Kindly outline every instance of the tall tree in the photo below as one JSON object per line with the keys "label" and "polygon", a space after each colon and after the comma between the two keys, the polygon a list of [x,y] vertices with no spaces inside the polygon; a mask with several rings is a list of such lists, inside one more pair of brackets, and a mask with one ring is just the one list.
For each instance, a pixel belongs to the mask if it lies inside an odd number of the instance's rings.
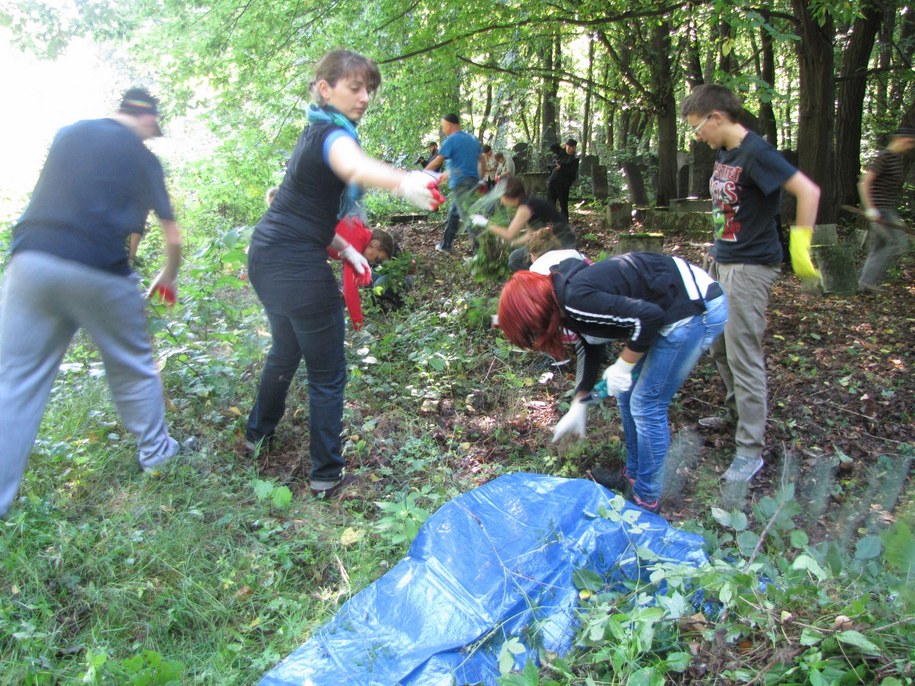
{"label": "tall tree", "polygon": [[876,37],[883,20],[883,3],[866,0],[862,6],[862,13],[851,26],[842,55],[838,85],[838,97],[836,127],[836,170],[838,204],[856,205],[858,201],[857,183],[860,167],[860,145],[862,130],[863,107],[867,86],[867,72]]}
{"label": "tall tree", "polygon": [[801,40],[796,44],[799,69],[799,86],[798,167],[821,187],[821,197],[818,218],[819,223],[834,223],[837,217],[835,176],[833,172],[835,104],[834,85],[834,21],[832,15],[821,6],[814,6],[805,0],[791,0],[798,23]]}

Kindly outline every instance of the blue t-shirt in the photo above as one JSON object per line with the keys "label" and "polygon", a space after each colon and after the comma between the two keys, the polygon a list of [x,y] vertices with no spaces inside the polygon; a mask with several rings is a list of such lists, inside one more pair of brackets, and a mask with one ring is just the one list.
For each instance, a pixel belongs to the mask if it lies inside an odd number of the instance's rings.
{"label": "blue t-shirt", "polygon": [[45,164],[26,210],[14,227],[11,251],[37,250],[116,274],[127,275],[131,272],[128,262],[127,241],[129,234],[143,232],[151,208],[161,220],[174,220],[160,162],[138,136],[124,125],[112,119],[82,120],[60,130],[51,145]]}
{"label": "blue t-shirt", "polygon": [[475,182],[479,182],[478,167],[478,162],[482,149],[477,139],[463,130],[459,130],[446,138],[438,152],[447,160],[447,170],[449,177],[449,187],[453,189],[463,179],[469,179]]}
{"label": "blue t-shirt", "polygon": [[731,150],[719,149],[710,184],[715,235],[713,253],[717,262],[773,265],[782,263],[783,254],[778,232],[777,217],[780,209],[782,186],[798,171],[773,146],[753,132],[748,132],[740,145]]}

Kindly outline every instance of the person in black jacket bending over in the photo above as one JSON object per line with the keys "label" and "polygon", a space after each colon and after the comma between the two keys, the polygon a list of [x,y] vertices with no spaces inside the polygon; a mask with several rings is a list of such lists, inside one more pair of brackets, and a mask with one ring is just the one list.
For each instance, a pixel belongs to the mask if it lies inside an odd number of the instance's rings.
{"label": "person in black jacket bending over", "polygon": [[609,394],[617,397],[626,443],[626,464],[622,475],[632,486],[635,504],[655,513],[659,510],[666,458],[671,441],[668,420],[668,406],[701,355],[724,330],[728,309],[727,300],[720,286],[704,270],[679,258],[653,253],[628,253],[589,265],[577,259],[566,260],[553,267],[549,276],[528,271],[516,272],[501,291],[497,319],[507,338],[518,347],[537,350],[562,358],[563,328],[581,335],[586,365],[570,408],[554,429],[553,442],[568,434],[584,437],[588,407],[604,356],[605,343],[614,339],[626,340],[619,358],[602,373]]}

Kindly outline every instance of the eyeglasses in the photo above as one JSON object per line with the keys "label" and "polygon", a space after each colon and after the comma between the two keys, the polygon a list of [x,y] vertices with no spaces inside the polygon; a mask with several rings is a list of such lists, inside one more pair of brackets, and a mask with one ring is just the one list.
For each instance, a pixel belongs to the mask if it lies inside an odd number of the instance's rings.
{"label": "eyeglasses", "polygon": [[715,113],[710,113],[704,117],[700,123],[695,126],[691,127],[693,136],[698,136],[705,125],[713,115]]}

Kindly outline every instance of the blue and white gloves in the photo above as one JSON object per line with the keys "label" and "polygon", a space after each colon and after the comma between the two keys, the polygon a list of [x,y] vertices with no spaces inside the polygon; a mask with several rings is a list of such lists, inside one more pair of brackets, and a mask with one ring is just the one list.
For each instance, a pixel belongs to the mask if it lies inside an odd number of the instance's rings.
{"label": "blue and white gloves", "polygon": [[579,439],[584,438],[586,429],[588,404],[576,399],[572,401],[570,408],[555,426],[552,441],[554,444],[567,435],[572,435]]}
{"label": "blue and white gloves", "polygon": [[[588,405],[595,400],[590,395],[584,398],[573,400],[569,409],[555,426],[552,440],[554,444],[567,435],[571,435],[579,439],[584,438],[586,431]],[[636,363],[625,362],[622,358],[618,358],[614,363],[605,370],[603,377],[607,390],[607,395],[617,396],[630,390],[633,384],[633,378],[632,373]]]}
{"label": "blue and white gloves", "polygon": [[610,366],[604,371],[603,378],[606,383],[608,395],[616,396],[631,389],[633,382],[632,372],[636,364],[627,362],[620,357]]}
{"label": "blue and white gloves", "polygon": [[473,214],[470,218],[471,223],[478,228],[484,228],[488,226],[489,222],[488,218],[481,214]]}

